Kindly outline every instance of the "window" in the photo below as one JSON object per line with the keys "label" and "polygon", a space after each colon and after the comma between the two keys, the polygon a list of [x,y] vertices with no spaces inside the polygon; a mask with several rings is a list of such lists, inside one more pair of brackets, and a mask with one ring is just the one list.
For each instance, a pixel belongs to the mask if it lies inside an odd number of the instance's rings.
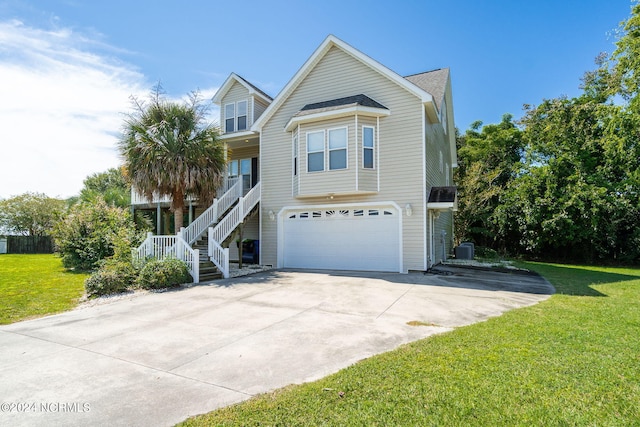
{"label": "window", "polygon": [[297,177],[298,165],[298,136],[296,133],[293,138],[293,175]]}
{"label": "window", "polygon": [[235,130],[235,104],[231,103],[225,105],[225,132],[234,132]]}
{"label": "window", "polygon": [[238,176],[239,171],[238,164],[238,160],[232,160],[228,162],[228,177],[230,178],[234,178]]}
{"label": "window", "polygon": [[320,131],[318,132],[311,132],[307,133],[307,155],[308,159],[307,164],[307,171],[310,172],[324,171],[324,131]]}
{"label": "window", "polygon": [[329,130],[328,135],[329,161],[329,170],[343,169],[347,169],[347,128],[341,128],[339,129],[335,129]]}
{"label": "window", "polygon": [[243,100],[236,103],[225,104],[224,113],[225,120],[224,121],[225,125],[224,132],[228,133],[247,130],[248,124],[248,117],[247,113],[248,109],[248,100]]}
{"label": "window", "polygon": [[[307,132],[307,172],[315,172],[327,170],[338,170],[347,168],[347,127],[342,128],[332,129],[325,131]],[[297,149],[294,145],[294,163],[298,154]],[[328,168],[325,168],[325,163],[328,159]],[[294,175],[297,170],[294,164]],[[294,141],[298,140],[294,135]],[[325,158],[325,152],[329,153]]]}
{"label": "window", "polygon": [[241,159],[240,162],[240,173],[242,177],[243,185],[243,190],[245,193],[252,188],[252,168],[251,159]]}
{"label": "window", "polygon": [[448,186],[450,185],[450,167],[448,163],[446,165],[445,185]]}
{"label": "window", "polygon": [[363,143],[363,168],[372,169],[374,168],[374,128],[369,126],[363,126],[362,131],[363,129]]}
{"label": "window", "polygon": [[247,101],[238,101],[237,104],[237,131],[247,130]]}
{"label": "window", "polygon": [[440,173],[442,173],[444,172],[443,157],[442,151],[440,151],[439,154],[439,169]]}

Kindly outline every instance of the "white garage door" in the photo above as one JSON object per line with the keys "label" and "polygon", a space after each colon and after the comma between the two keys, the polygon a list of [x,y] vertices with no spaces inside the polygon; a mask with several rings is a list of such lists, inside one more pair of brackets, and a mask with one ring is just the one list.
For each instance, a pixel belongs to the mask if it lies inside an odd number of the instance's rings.
{"label": "white garage door", "polygon": [[379,271],[401,271],[400,258],[400,244],[399,213],[395,207],[347,207],[301,210],[293,210],[285,212],[283,220],[284,240],[284,267],[297,268]]}

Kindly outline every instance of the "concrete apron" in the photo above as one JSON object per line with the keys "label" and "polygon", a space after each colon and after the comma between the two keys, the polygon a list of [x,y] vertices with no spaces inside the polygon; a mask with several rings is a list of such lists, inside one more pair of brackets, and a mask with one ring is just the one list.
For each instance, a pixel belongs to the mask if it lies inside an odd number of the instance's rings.
{"label": "concrete apron", "polygon": [[[545,280],[535,276],[449,268],[448,275],[295,271],[279,270],[162,293],[141,294],[110,303],[77,309],[66,313],[0,327],[0,425],[57,425],[170,426],[193,415],[207,412],[289,384],[308,382],[328,375],[367,357],[394,349],[400,345],[492,317],[514,308],[531,305],[547,298],[554,290]],[[437,326],[408,326],[412,320]]]}

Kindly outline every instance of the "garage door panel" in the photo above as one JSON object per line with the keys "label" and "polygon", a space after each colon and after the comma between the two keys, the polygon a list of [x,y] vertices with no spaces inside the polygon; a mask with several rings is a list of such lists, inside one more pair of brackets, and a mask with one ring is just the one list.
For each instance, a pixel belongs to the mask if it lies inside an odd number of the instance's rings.
{"label": "garage door panel", "polygon": [[358,207],[349,209],[343,208],[339,210],[326,209],[313,211],[295,212],[285,215],[284,228],[284,266],[295,268],[338,269],[380,271],[399,271],[399,214],[390,208],[369,207]]}

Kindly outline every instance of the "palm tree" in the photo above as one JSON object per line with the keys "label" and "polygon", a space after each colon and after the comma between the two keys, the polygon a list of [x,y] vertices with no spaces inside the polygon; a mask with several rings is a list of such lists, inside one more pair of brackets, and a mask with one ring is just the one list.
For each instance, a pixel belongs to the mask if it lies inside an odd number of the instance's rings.
{"label": "palm tree", "polygon": [[211,203],[222,180],[225,168],[225,156],[224,149],[218,138],[218,129],[205,121],[206,107],[203,106],[197,92],[191,95],[188,102],[180,103],[168,101],[161,96],[161,88],[158,86],[151,97],[149,106],[133,97],[135,111],[127,116],[122,137],[118,144],[127,175],[139,193],[151,200],[154,194],[171,197],[171,209],[174,214],[176,231],[183,225],[183,210],[185,206],[185,196],[196,196],[203,205]]}

